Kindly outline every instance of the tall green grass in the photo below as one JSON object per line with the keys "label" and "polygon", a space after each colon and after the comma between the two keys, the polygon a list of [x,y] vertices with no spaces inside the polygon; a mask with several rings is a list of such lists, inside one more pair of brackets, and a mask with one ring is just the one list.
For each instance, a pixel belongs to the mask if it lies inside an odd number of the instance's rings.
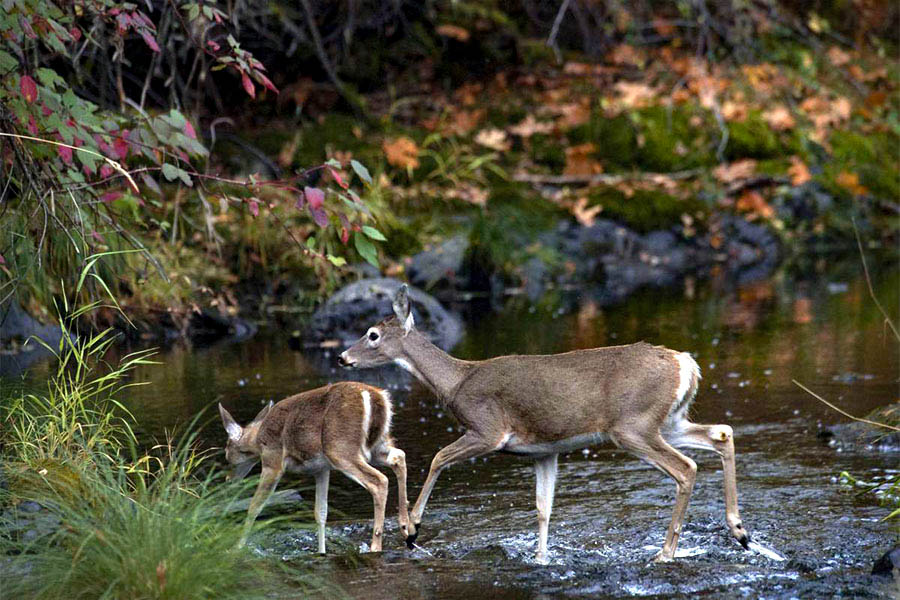
{"label": "tall green grass", "polygon": [[[253,482],[226,482],[207,452],[196,449],[196,419],[182,436],[142,452],[132,428],[133,419],[118,398],[134,384],[128,380],[131,369],[150,362],[151,351],[133,352],[112,366],[104,361],[115,336],[109,331],[74,338],[66,334],[53,352],[58,364],[44,391],[0,399],[0,460],[7,485],[0,487],[0,598],[145,600],[236,599],[270,598],[288,585],[294,594],[315,584],[305,571],[290,571],[280,562],[237,549],[244,513],[235,505]],[[17,508],[24,501],[35,501],[47,510],[25,515]],[[41,536],[27,531],[34,519],[51,519]],[[64,322],[69,325],[97,304],[71,311]]]}

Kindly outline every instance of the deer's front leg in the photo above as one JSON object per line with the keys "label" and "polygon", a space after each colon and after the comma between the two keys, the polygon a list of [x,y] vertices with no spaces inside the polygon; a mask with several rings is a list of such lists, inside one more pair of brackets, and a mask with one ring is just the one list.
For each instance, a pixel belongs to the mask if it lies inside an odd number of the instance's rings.
{"label": "deer's front leg", "polygon": [[547,564],[547,545],[549,522],[552,510],[557,472],[558,454],[552,454],[535,460],[536,488],[536,505],[538,513],[539,533],[539,541],[535,559],[542,564]]}
{"label": "deer's front leg", "polygon": [[258,486],[250,503],[247,516],[244,525],[238,547],[242,547],[246,542],[253,524],[274,490],[283,472],[283,468],[266,465],[264,461]]}
{"label": "deer's front leg", "polygon": [[316,491],[315,502],[315,519],[317,523],[318,547],[318,553],[325,554],[325,527],[328,511],[328,490],[329,486],[330,470],[326,468],[315,474]]}
{"label": "deer's front leg", "polygon": [[418,535],[421,521],[424,510],[437,478],[441,471],[452,464],[489,453],[502,447],[504,441],[502,437],[494,440],[487,440],[481,435],[470,431],[438,452],[433,459],[428,475],[410,516],[417,533],[408,536],[407,543],[412,545]]}

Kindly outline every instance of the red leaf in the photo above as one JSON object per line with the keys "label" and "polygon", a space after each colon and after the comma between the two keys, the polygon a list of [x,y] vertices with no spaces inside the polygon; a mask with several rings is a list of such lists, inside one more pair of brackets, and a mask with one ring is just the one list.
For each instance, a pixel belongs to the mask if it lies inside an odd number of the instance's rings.
{"label": "red leaf", "polygon": [[255,87],[250,77],[242,69],[241,74],[243,87],[246,92],[251,98],[255,98]]}
{"label": "red leaf", "polygon": [[310,203],[309,209],[314,221],[318,226],[322,227],[326,227],[328,224],[328,216],[326,212],[323,208],[319,207],[314,207]]}
{"label": "red leaf", "polygon": [[29,104],[33,103],[37,99],[38,95],[37,85],[33,78],[27,75],[23,75],[20,79],[20,91],[25,101]]}
{"label": "red leaf", "polygon": [[160,52],[160,48],[153,36],[147,31],[143,31],[141,35],[144,41],[149,48],[155,52]]}
{"label": "red leaf", "polygon": [[0,253],[0,265],[5,265],[6,263],[5,258]]}
{"label": "red leaf", "polygon": [[295,205],[298,210],[302,210],[306,203],[306,201],[303,193],[300,193],[297,198]]}
{"label": "red leaf", "polygon": [[347,229],[348,228],[342,227],[341,230],[340,234],[340,238],[343,244],[347,243],[349,239],[349,233]]}
{"label": "red leaf", "polygon": [[197,139],[196,133],[194,128],[190,121],[186,120],[184,130],[186,136],[192,139]]}
{"label": "red leaf", "polygon": [[207,44],[214,52],[218,52],[221,48],[219,44],[213,40],[207,40]]}
{"label": "red leaf", "polygon": [[257,199],[251,199],[249,202],[249,210],[253,217],[257,217],[259,213],[259,208]]}
{"label": "red leaf", "polygon": [[111,166],[107,164],[103,164],[100,168],[99,173],[102,178],[108,178],[112,176],[114,172]]}
{"label": "red leaf", "polygon": [[27,125],[28,132],[37,137],[39,130],[37,124],[33,115],[29,116],[29,121]]}
{"label": "red leaf", "polygon": [[349,185],[341,176],[339,172],[329,166],[329,171],[332,176],[341,188],[348,189]]}
{"label": "red leaf", "polygon": [[124,138],[127,134],[127,130],[124,130],[123,135],[115,138],[113,142],[113,148],[115,153],[119,160],[123,160],[128,157],[129,148],[128,143]]}
{"label": "red leaf", "polygon": [[323,191],[317,188],[311,187],[304,187],[304,194],[312,210],[313,209],[319,209],[323,205],[325,196]]}
{"label": "red leaf", "polygon": [[118,191],[110,191],[103,194],[100,198],[101,202],[108,203],[112,202],[118,199],[123,196],[122,192]]}
{"label": "red leaf", "polygon": [[41,107],[42,115],[43,117],[47,117],[51,115],[52,113],[51,109],[44,104],[42,103]]}
{"label": "red leaf", "polygon": [[277,94],[280,92],[274,85],[268,77],[261,73],[257,71],[256,75],[261,84],[267,89]]}
{"label": "red leaf", "polygon": [[63,161],[67,165],[72,165],[73,151],[71,147],[65,146],[57,146],[57,150],[59,155]]}
{"label": "red leaf", "polygon": [[76,27],[74,27],[69,30],[69,33],[73,41],[77,42],[80,41],[81,37],[82,37],[82,33],[80,29]]}

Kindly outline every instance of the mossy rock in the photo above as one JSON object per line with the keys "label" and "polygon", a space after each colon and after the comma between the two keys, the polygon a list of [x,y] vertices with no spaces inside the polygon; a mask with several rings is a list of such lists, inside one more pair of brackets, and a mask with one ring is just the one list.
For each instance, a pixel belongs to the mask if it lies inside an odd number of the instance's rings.
{"label": "mossy rock", "polygon": [[840,172],[845,171],[858,174],[861,184],[877,197],[894,201],[900,198],[900,169],[898,169],[897,150],[900,145],[900,137],[889,132],[878,132],[864,135],[860,133],[838,130],[833,132],[829,140],[832,147],[832,160],[825,168],[826,181],[833,182]]}
{"label": "mossy rock", "polygon": [[597,147],[596,155],[607,168],[633,169],[639,151],[635,124],[625,115],[608,118],[599,111],[594,111],[588,123],[570,129],[567,135],[570,144],[575,145],[591,142]]}
{"label": "mossy rock", "polygon": [[744,121],[731,122],[727,124],[729,136],[725,151],[725,155],[728,160],[735,160],[743,158],[754,158],[759,159],[776,158],[790,152],[790,148],[785,148],[776,134],[761,117],[760,113],[756,111],[750,113]]}
{"label": "mossy rock", "polygon": [[[366,141],[372,139],[372,135],[365,135],[361,140],[353,134],[354,127],[359,127],[359,123],[352,115],[330,113],[320,123],[306,124],[300,127],[300,139],[294,156],[293,165],[303,168],[323,163],[327,158],[327,148],[353,152],[353,157],[370,167],[383,159],[381,148]],[[268,132],[261,132],[257,141],[259,146],[266,149],[270,156],[276,156],[285,143],[293,139],[294,131],[277,130]]]}
{"label": "mossy rock", "polygon": [[694,198],[680,199],[661,191],[651,190],[636,190],[631,197],[627,197],[620,191],[612,187],[598,187],[589,194],[589,206],[600,204],[603,208],[601,216],[616,220],[640,233],[647,233],[651,231],[668,229],[680,223],[682,215],[686,213],[695,217],[699,213],[705,213],[708,209],[702,202]]}
{"label": "mossy rock", "polygon": [[663,172],[668,172],[712,165],[716,162],[711,149],[706,128],[693,126],[690,121],[695,114],[690,106],[678,106],[670,108],[658,106],[641,110],[634,115],[643,136],[643,144],[639,147],[637,160],[644,170]]}

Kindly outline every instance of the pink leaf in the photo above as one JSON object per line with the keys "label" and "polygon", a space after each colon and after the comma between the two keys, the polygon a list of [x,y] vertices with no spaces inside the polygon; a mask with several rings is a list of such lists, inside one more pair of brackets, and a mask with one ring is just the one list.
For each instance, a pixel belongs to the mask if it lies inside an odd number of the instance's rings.
{"label": "pink leaf", "polygon": [[304,194],[312,210],[313,209],[319,209],[323,205],[325,196],[323,191],[314,187],[304,187]]}
{"label": "pink leaf", "polygon": [[48,117],[52,113],[51,109],[44,104],[42,102],[41,109],[43,118],[44,117]]}
{"label": "pink leaf", "polygon": [[37,124],[33,115],[29,116],[29,121],[27,127],[28,131],[34,136],[38,135],[39,131]]}
{"label": "pink leaf", "polygon": [[314,207],[310,203],[309,209],[314,221],[318,226],[322,227],[326,227],[328,224],[328,216],[326,212],[323,208],[319,207]]}
{"label": "pink leaf", "polygon": [[341,176],[340,172],[330,167],[329,166],[329,171],[331,175],[339,186],[345,189],[347,189],[349,185]]}
{"label": "pink leaf", "polygon": [[71,147],[65,146],[57,146],[57,150],[59,155],[63,161],[67,165],[72,165],[73,151]]}
{"label": "pink leaf", "polygon": [[249,210],[253,217],[257,217],[259,213],[259,208],[257,199],[251,199],[249,202]]}
{"label": "pink leaf", "polygon": [[295,205],[298,210],[302,210],[304,207],[306,203],[306,201],[303,193],[300,193],[297,198]]}
{"label": "pink leaf", "polygon": [[101,177],[105,179],[111,177],[113,174],[113,168],[107,164],[103,164],[100,168],[99,172]]}
{"label": "pink leaf", "polygon": [[5,265],[6,263],[5,259],[1,253],[0,255],[0,265]]}
{"label": "pink leaf", "polygon": [[255,86],[250,78],[247,73],[241,70],[242,83],[243,87],[246,92],[251,98],[255,98]]}
{"label": "pink leaf", "polygon": [[218,52],[220,49],[220,45],[216,42],[213,40],[207,40],[207,45],[213,50],[211,51]]}
{"label": "pink leaf", "polygon": [[105,239],[104,238],[100,233],[96,231],[91,231],[91,235],[97,242],[101,243],[105,243]]}
{"label": "pink leaf", "polygon": [[80,29],[76,27],[72,27],[69,31],[69,33],[73,41],[77,42],[80,41],[81,37],[82,37],[82,33]]}
{"label": "pink leaf", "polygon": [[20,79],[20,91],[25,101],[30,104],[36,100],[38,96],[38,92],[36,83],[33,78],[27,75],[23,75]]}
{"label": "pink leaf", "polygon": [[280,92],[274,85],[269,78],[260,72],[256,73],[257,78],[264,87],[274,93],[278,94]]}
{"label": "pink leaf", "polygon": [[160,52],[160,48],[154,37],[147,31],[143,31],[141,35],[144,41],[149,48],[156,53]]}
{"label": "pink leaf", "polygon": [[349,233],[346,227],[342,227],[340,233],[340,238],[343,244],[347,243],[349,239]]}
{"label": "pink leaf", "polygon": [[100,196],[100,200],[105,203],[109,203],[115,201],[123,196],[122,192],[118,191],[110,191]]}
{"label": "pink leaf", "polygon": [[26,36],[30,39],[35,39],[38,37],[33,28],[30,20],[22,16],[21,21],[21,25],[24,31]]}
{"label": "pink leaf", "polygon": [[189,138],[193,139],[197,139],[196,133],[194,128],[190,121],[186,120],[184,129],[185,135]]}
{"label": "pink leaf", "polygon": [[121,136],[116,137],[113,142],[113,148],[115,153],[119,160],[123,160],[128,157],[129,148],[128,143],[124,137],[128,134],[127,130],[124,130]]}

